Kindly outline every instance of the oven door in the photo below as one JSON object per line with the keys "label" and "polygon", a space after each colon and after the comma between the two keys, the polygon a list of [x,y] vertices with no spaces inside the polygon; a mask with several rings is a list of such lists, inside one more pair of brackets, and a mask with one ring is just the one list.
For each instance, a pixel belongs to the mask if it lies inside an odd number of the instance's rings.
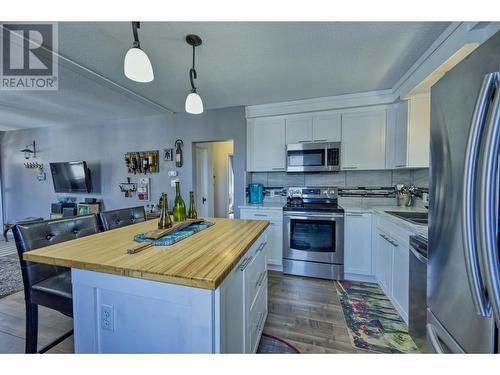
{"label": "oven door", "polygon": [[291,260],[296,260],[325,263],[342,265],[344,261],[343,247],[344,219],[344,214],[314,214],[302,212],[291,212],[284,215],[284,253],[283,258]]}

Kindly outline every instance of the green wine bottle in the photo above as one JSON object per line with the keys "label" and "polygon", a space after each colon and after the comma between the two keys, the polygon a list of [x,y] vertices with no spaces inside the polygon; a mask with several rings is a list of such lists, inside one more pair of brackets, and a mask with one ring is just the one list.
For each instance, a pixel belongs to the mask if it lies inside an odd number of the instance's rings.
{"label": "green wine bottle", "polygon": [[162,193],[161,200],[162,207],[160,216],[158,224],[158,228],[161,229],[166,229],[171,227],[172,225],[172,221],[168,212],[168,197],[166,193]]}
{"label": "green wine bottle", "polygon": [[185,204],[182,198],[180,191],[180,182],[176,180],[176,196],[174,201],[173,214],[175,223],[176,222],[185,221],[186,219],[186,211]]}
{"label": "green wine bottle", "polygon": [[197,219],[197,212],[195,207],[194,196],[194,192],[191,191],[190,194],[190,201],[188,213],[187,217],[190,219]]}

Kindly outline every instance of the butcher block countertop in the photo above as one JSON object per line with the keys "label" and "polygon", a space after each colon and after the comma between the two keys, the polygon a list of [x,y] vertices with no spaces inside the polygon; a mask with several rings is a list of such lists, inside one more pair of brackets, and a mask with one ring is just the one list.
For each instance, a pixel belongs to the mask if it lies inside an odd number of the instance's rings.
{"label": "butcher block countertop", "polygon": [[136,243],[133,239],[134,235],[157,229],[157,220],[151,220],[57,244],[24,253],[24,259],[28,261],[106,273],[182,285],[207,289],[216,289],[257,239],[269,225],[269,221],[239,220],[208,218],[214,225],[195,234],[171,246],[153,246],[134,254],[127,254],[127,249]]}

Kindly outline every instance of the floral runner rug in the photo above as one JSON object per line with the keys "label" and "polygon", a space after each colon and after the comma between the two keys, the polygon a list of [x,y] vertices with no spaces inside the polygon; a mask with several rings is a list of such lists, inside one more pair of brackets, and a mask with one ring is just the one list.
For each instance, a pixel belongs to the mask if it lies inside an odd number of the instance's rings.
{"label": "floral runner rug", "polygon": [[356,348],[382,353],[415,353],[419,352],[408,331],[408,327],[396,310],[377,284],[363,282],[337,281],[335,285],[342,307],[352,345]]}

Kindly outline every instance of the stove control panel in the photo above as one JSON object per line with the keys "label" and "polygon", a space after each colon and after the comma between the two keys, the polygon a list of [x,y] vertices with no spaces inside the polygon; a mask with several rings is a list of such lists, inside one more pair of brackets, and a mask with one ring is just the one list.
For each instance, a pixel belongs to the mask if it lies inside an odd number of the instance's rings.
{"label": "stove control panel", "polygon": [[333,187],[289,187],[287,190],[287,196],[290,197],[313,198],[327,198],[332,199],[337,198],[338,194],[337,188]]}

